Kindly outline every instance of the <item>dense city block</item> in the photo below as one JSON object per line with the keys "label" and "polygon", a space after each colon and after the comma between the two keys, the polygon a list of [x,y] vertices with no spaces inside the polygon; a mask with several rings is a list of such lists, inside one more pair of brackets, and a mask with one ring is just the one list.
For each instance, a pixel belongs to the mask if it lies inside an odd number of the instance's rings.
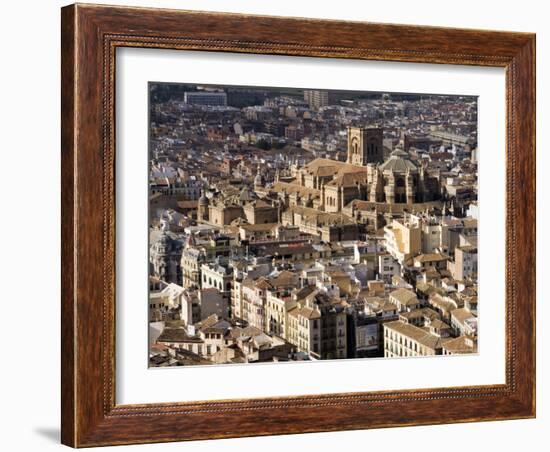
{"label": "dense city block", "polygon": [[149,363],[150,367],[338,359],[404,357],[477,353],[477,250],[478,192],[477,101],[476,97],[277,88],[264,88],[151,83],[149,87]]}

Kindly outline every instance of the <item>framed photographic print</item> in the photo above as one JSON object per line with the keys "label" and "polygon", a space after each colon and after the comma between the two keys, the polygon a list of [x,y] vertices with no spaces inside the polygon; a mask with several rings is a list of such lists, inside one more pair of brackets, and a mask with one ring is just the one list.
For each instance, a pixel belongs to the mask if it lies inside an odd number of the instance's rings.
{"label": "framed photographic print", "polygon": [[75,4],[62,8],[62,443],[78,447],[523,418],[535,417],[535,38],[533,34]]}

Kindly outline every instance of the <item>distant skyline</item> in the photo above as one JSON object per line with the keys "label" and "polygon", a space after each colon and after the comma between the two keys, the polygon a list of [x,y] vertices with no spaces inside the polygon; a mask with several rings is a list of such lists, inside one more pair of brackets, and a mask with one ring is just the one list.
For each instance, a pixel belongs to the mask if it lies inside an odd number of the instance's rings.
{"label": "distant skyline", "polygon": [[193,90],[215,89],[227,91],[269,93],[270,96],[289,95],[303,98],[303,93],[307,90],[326,91],[330,93],[336,93],[347,94],[350,99],[370,97],[379,97],[385,95],[393,96],[405,100],[409,99],[428,98],[437,98],[462,99],[472,102],[477,102],[478,96],[449,94],[441,93],[415,93],[394,91],[356,90],[291,87],[276,87],[244,85],[230,85],[208,84],[164,82],[149,82],[149,88],[151,95],[151,103],[155,102],[155,91],[164,89],[170,91],[172,96],[172,100],[178,100],[180,94],[186,90]]}

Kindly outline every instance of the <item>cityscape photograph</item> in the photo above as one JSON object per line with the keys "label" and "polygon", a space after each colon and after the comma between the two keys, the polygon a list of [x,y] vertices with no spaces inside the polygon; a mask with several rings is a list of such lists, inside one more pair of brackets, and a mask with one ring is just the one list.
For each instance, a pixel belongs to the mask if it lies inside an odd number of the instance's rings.
{"label": "cityscape photograph", "polygon": [[478,353],[478,309],[478,100],[476,96],[169,83],[148,83],[149,110],[148,204],[149,270],[148,317],[148,367],[407,357],[442,356]]}

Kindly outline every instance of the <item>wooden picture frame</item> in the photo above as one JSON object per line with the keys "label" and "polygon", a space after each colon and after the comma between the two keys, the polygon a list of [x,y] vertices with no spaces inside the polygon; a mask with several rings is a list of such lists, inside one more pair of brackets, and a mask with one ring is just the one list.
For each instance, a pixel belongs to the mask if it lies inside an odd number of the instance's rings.
{"label": "wooden picture frame", "polygon": [[[76,447],[189,440],[493,420],[528,418],[535,417],[535,34],[259,16],[75,4],[62,8],[62,361],[62,443]],[[310,396],[120,406],[115,403],[115,145],[114,122],[115,50],[119,47],[137,47],[338,58],[501,67],[506,68],[506,259],[506,384],[499,385],[316,395]]]}

